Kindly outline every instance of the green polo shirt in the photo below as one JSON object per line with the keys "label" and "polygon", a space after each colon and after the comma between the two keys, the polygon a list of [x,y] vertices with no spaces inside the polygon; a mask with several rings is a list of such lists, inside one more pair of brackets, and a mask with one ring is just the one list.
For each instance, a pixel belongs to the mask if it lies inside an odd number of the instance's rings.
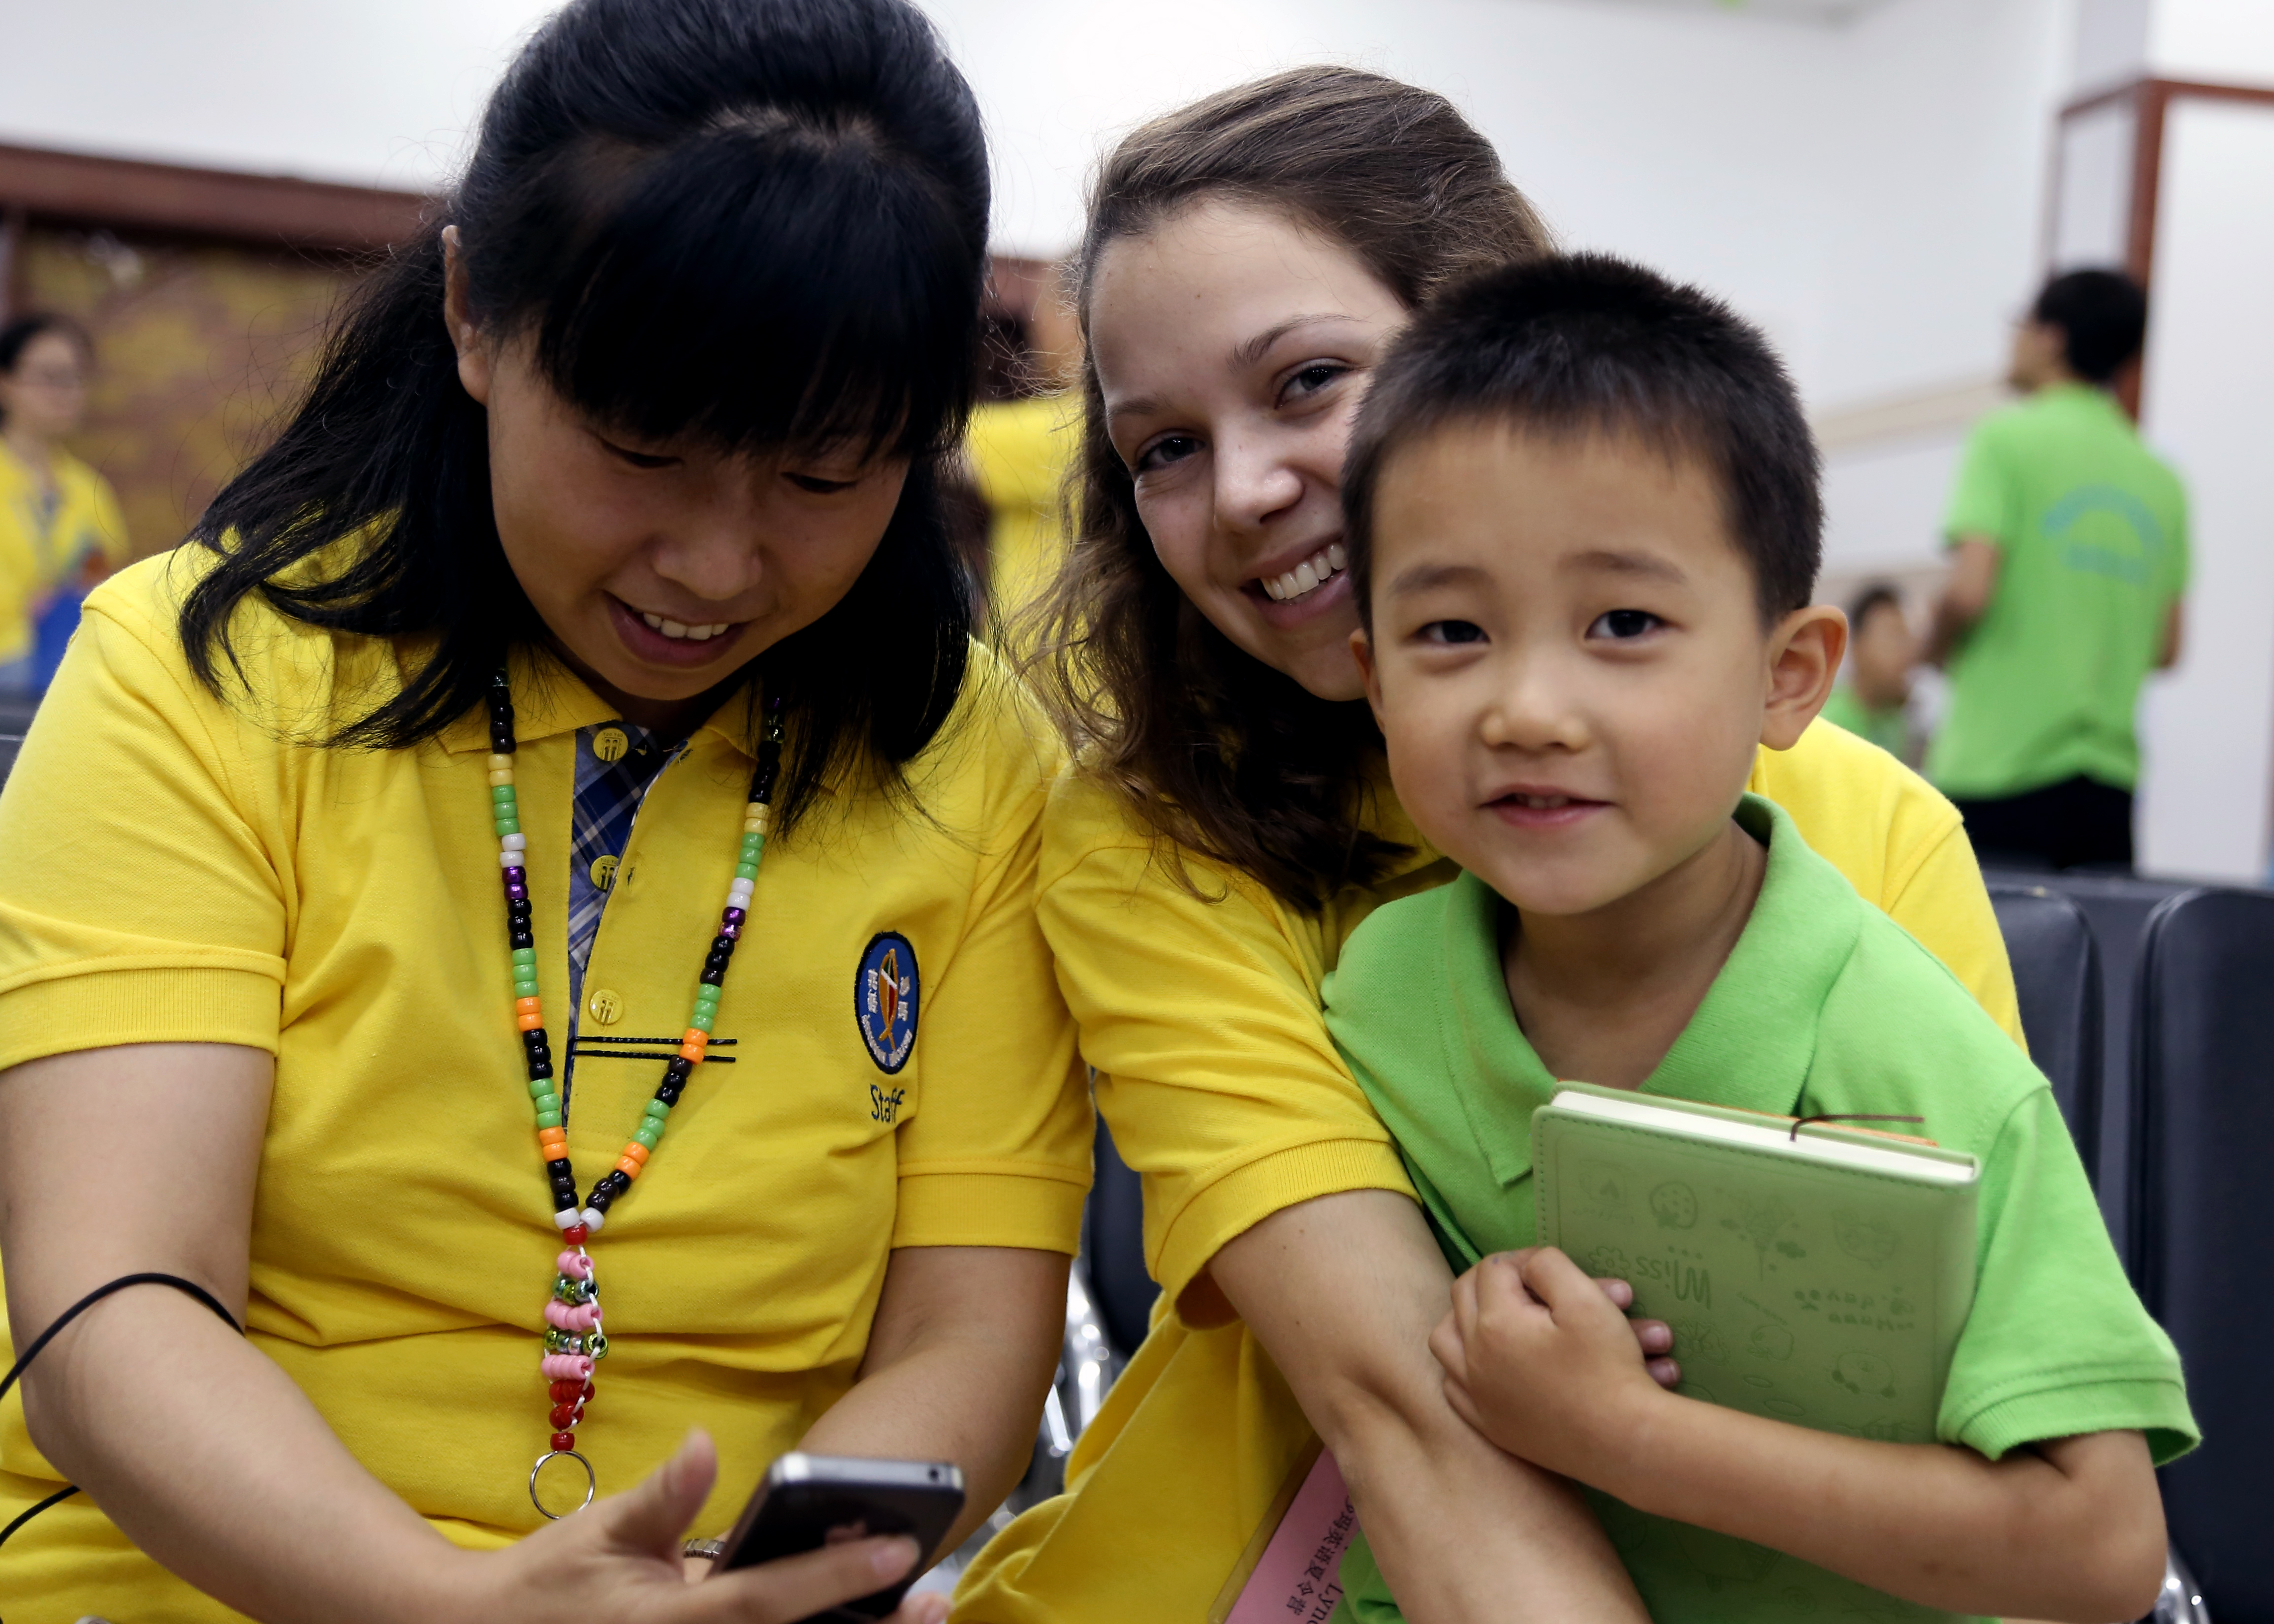
{"label": "green polo shirt", "polygon": [[[1992,1457],[2037,1440],[2112,1430],[2142,1430],[2159,1464],[2197,1442],[2173,1346],[2140,1305],[2116,1258],[2078,1158],[2044,1078],[1941,965],[1806,846],[1781,808],[1749,794],[1736,817],[1769,850],[1765,882],[1752,914],[1723,970],[1642,1092],[1779,1115],[1883,1113],[1924,1116],[1924,1134],[1981,1158],[1977,1295],[1954,1356],[1937,1435]],[[1393,1133],[1454,1268],[1535,1242],[1530,1119],[1557,1086],[1517,1024],[1504,985],[1499,945],[1504,903],[1465,872],[1449,885],[1382,906],[1353,934],[1327,988],[1329,1027],[1356,1077]],[[1663,1624],[1698,1620],[1942,1619],[1768,1549],[1637,1512],[1605,1494],[1592,1495],[1653,1618]],[[1355,1617],[1370,1624],[1398,1617],[1368,1553],[1354,1545],[1344,1574]]]}
{"label": "green polo shirt", "polygon": [[2082,776],[2117,788],[2132,789],[2139,773],[2135,718],[2140,687],[2160,657],[2169,608],[2185,587],[2189,568],[2186,502],[2178,477],[2142,446],[2130,421],[2109,393],[2081,384],[2047,387],[1981,422],[1968,441],[1944,524],[1946,537],[1984,536],[2000,549],[1999,574],[1988,608],[1950,657],[1947,712],[1926,756],[1926,775],[1949,796],[1998,799]]}
{"label": "green polo shirt", "polygon": [[1907,714],[1901,705],[1878,709],[1867,706],[1849,684],[1843,682],[1834,688],[1821,711],[1822,718],[1902,759],[1907,759],[1909,742]]}

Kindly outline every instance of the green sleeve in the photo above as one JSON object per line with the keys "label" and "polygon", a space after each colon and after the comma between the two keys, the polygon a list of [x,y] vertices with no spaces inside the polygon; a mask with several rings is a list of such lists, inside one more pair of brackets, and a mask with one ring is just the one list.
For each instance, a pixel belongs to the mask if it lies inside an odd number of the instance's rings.
{"label": "green sleeve", "polygon": [[1353,1533],[1343,1556],[1339,1575],[1344,1595],[1327,1624],[1404,1624],[1404,1617],[1374,1559],[1363,1528]]}
{"label": "green sleeve", "polygon": [[1970,535],[1986,536],[2003,546],[2012,545],[2019,505],[1993,422],[1977,426],[1966,443],[1946,513],[1943,530],[1948,539]]}
{"label": "green sleeve", "polygon": [[1968,1445],[1993,1460],[2026,1443],[2101,1432],[2142,1431],[2159,1466],[2192,1448],[2201,1439],[2187,1402],[2176,1351],[2137,1299],[2116,1256],[2077,1154],[2049,1089],[2039,1086],[2014,1105],[1984,1156],[1979,1193],[1978,1269],[1975,1299],[1954,1357],[1937,1430],[1943,1440]]}

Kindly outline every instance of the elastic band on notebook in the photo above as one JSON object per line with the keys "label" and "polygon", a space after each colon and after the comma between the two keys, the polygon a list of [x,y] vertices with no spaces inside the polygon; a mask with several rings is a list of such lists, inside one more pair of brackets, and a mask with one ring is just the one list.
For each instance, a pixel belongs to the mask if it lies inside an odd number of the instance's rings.
{"label": "elastic band on notebook", "polygon": [[1794,1122],[1788,1141],[1796,1143],[1797,1135],[1802,1127],[1814,1124],[1841,1122],[1896,1122],[1924,1124],[1926,1119],[1921,1116],[1846,1113],[1842,1114],[1820,1114],[1798,1118]]}

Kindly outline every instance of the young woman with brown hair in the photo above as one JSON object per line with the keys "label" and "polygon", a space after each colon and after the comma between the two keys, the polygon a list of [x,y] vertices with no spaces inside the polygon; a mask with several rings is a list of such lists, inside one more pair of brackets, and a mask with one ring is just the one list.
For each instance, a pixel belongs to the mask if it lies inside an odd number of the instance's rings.
{"label": "young woman with brown hair", "polygon": [[[1484,140],[1442,97],[1356,70],[1313,67],[1227,91],[1138,130],[1111,156],[1097,182],[1075,283],[1089,354],[1074,547],[1049,613],[1043,683],[1083,748],[1088,770],[1059,785],[1046,820],[1038,906],[1116,1143],[1145,1181],[1147,1259],[1165,1296],[1153,1330],[1070,1461],[1070,1492],[1014,1522],[966,1577],[958,1617],[988,1620],[1225,1618],[1322,1441],[1334,1453],[1384,1572],[1413,1619],[1642,1618],[1640,1606],[1593,1516],[1565,1486],[1489,1446],[1449,1410],[1426,1344],[1450,1280],[1391,1143],[1335,1054],[1319,1012],[1321,988],[1348,934],[1374,905],[1449,878],[1391,796],[1348,640],[1356,622],[1340,549],[1339,477],[1346,435],[1370,365],[1416,304],[1468,268],[1547,252],[1548,235]],[[1763,756],[1750,786],[1783,803],[1817,848],[1938,953],[2010,1030],[2018,1030],[2010,974],[1980,878],[1952,808],[1888,756],[1822,726],[1783,756]],[[1645,1355],[1666,1351],[1664,1327],[1639,1327]],[[1319,1587],[1294,1617],[1326,1616]]]}

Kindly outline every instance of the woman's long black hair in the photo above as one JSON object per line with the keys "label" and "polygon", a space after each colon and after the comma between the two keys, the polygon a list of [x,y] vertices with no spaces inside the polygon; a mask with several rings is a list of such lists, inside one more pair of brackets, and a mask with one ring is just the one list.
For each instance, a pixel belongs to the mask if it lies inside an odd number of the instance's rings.
{"label": "woman's long black hair", "polygon": [[220,493],[191,535],[218,558],[184,599],[179,630],[199,678],[221,692],[236,609],[254,593],[308,625],[432,647],[398,690],[325,739],[338,746],[402,748],[432,737],[474,706],[508,652],[538,642],[544,630],[502,553],[492,511],[485,410],[463,391],[445,320],[444,224],[456,226],[472,314],[489,338],[526,337],[546,380],[597,423],[651,443],[689,440],[731,453],[848,444],[915,459],[906,492],[871,562],[835,609],[764,653],[743,675],[782,702],[791,736],[776,803],[786,825],[842,770],[867,767],[889,785],[942,726],[962,687],[975,601],[943,523],[935,463],[959,435],[974,390],[990,195],[985,147],[974,98],[926,20],[907,0],[575,0],[541,28],[493,93],[463,182],[421,238],[378,270],[336,327],[309,393],[274,444]]}

